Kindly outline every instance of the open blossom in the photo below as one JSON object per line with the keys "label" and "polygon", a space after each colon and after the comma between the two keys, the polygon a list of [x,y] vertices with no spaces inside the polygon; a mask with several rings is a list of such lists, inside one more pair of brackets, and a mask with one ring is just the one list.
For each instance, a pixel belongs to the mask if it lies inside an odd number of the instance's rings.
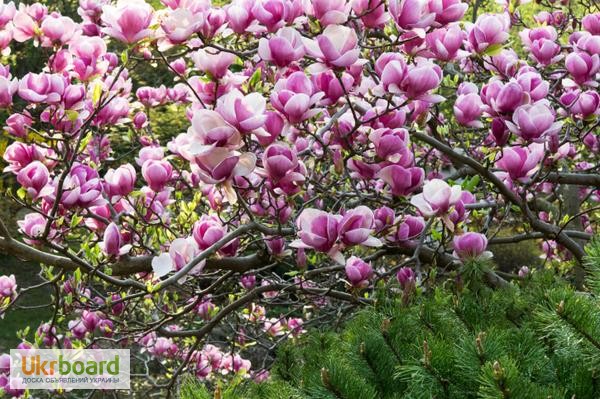
{"label": "open blossom", "polygon": [[185,137],[187,142],[177,148],[180,154],[190,161],[193,161],[197,155],[209,152],[216,147],[226,148],[232,150],[239,149],[242,145],[240,132],[233,126],[226,121],[217,111],[202,109],[195,112],[192,118],[192,123]]}
{"label": "open blossom", "polygon": [[[86,207],[103,204],[105,202],[102,196],[103,187],[97,171],[86,165],[75,162],[64,182],[62,195],[59,202],[66,207],[71,207],[75,206]],[[55,192],[58,188],[58,181],[60,177],[57,176],[54,183],[56,187]]]}
{"label": "open blossom", "polygon": [[425,228],[425,223],[423,218],[417,216],[407,215],[398,226],[397,233],[393,236],[394,240],[400,243],[403,243],[409,240],[414,239],[421,235],[421,234]]}
{"label": "open blossom", "polygon": [[239,90],[234,90],[219,98],[217,105],[217,110],[223,117],[226,121],[243,133],[249,133],[262,127],[266,120],[265,110],[266,106],[266,99],[259,93],[251,93],[244,96]]}
{"label": "open blossom", "polygon": [[287,66],[293,62],[301,59],[305,54],[305,49],[302,41],[302,37],[298,31],[290,27],[285,27],[280,29],[277,33],[268,39],[264,38],[259,39],[258,54],[263,60],[272,62],[279,67],[283,67]]}
{"label": "open blossom", "polygon": [[361,245],[377,247],[382,245],[380,240],[371,236],[374,228],[374,216],[372,211],[366,206],[359,206],[359,207],[346,211],[339,222],[338,227],[338,233],[340,241],[346,245],[350,246],[355,245]]}
{"label": "open blossom", "polygon": [[26,189],[29,196],[35,200],[39,198],[52,193],[54,188],[48,186],[49,178],[49,172],[46,166],[39,161],[34,161],[19,171],[17,175],[17,181]]}
{"label": "open blossom", "polygon": [[482,128],[483,124],[479,119],[483,112],[483,106],[480,97],[477,93],[467,93],[469,94],[459,95],[456,100],[453,108],[456,119],[459,124],[470,127],[478,128]]}
{"label": "open blossom", "polygon": [[[193,237],[201,250],[207,249],[220,240],[228,233],[227,227],[223,225],[217,216],[209,215],[204,215],[194,224],[193,231]],[[239,244],[239,240],[235,239],[220,248],[219,251],[222,255],[229,256],[234,256],[237,251]]]}
{"label": "open blossom", "polygon": [[362,23],[369,28],[382,28],[389,19],[389,15],[386,11],[385,6],[385,2],[382,0],[351,0],[351,7],[355,14],[359,16]]}
{"label": "open blossom", "polygon": [[44,19],[40,27],[41,30],[44,36],[43,45],[50,47],[55,43],[62,44],[68,44],[69,42],[78,38],[78,25],[70,18],[65,16],[61,16],[57,14],[51,14]]}
{"label": "open blossom", "polygon": [[343,257],[335,245],[338,238],[338,228],[341,216],[337,215],[333,215],[321,210],[310,208],[302,210],[296,221],[299,239],[293,241],[290,246],[296,248],[311,248],[321,252],[327,253],[338,262],[343,264]]}
{"label": "open blossom", "polygon": [[321,92],[317,92],[309,78],[302,71],[292,73],[287,79],[281,79],[277,82],[271,95],[271,105],[285,116],[290,123],[298,123],[310,118],[320,111],[311,107],[317,103],[324,94]]}
{"label": "open blossom", "polygon": [[284,25],[287,11],[288,11],[289,3],[284,0],[259,0],[254,2],[254,6],[252,8],[252,14],[260,24],[264,26],[267,30],[271,32],[275,31]]}
{"label": "open blossom", "polygon": [[297,159],[296,151],[285,144],[281,142],[275,142],[265,149],[262,160],[263,166],[267,175],[275,185],[279,187],[285,192],[289,194],[293,193],[296,187],[302,184],[305,179],[303,172],[303,167]]}
{"label": "open blossom", "polygon": [[600,13],[597,13],[593,14],[589,14],[583,17],[582,21],[582,25],[585,30],[589,32],[593,35],[600,35]]}
{"label": "open blossom", "polygon": [[512,122],[506,120],[506,124],[510,131],[527,141],[535,141],[547,135],[553,134],[559,131],[562,125],[562,122],[555,122],[555,116],[552,109],[542,101],[532,104],[528,104],[521,106],[514,112]]}
{"label": "open blossom", "polygon": [[390,162],[406,167],[411,166],[413,162],[413,156],[412,152],[409,148],[409,144],[410,144],[408,131],[405,129],[390,129],[382,128],[374,131],[369,135],[369,139],[373,142],[378,157]]}
{"label": "open blossom", "polygon": [[464,15],[469,5],[460,1],[462,0],[428,0],[428,10],[435,14],[435,22],[442,25],[454,22],[460,21]]}
{"label": "open blossom", "polygon": [[84,40],[77,40],[72,42],[69,47],[69,51],[75,56],[73,60],[73,67],[75,72],[81,80],[87,80],[97,75],[104,73],[108,67],[108,63],[102,59],[108,50],[105,42],[101,37],[93,36],[95,37],[88,37]]}
{"label": "open blossom", "polygon": [[573,90],[565,93],[560,97],[560,101],[568,110],[571,114],[584,119],[598,113],[600,109],[600,94],[594,90],[590,90],[583,92],[579,90]]}
{"label": "open blossom", "polygon": [[571,52],[565,59],[565,66],[576,83],[580,85],[588,85],[592,87],[597,87],[598,83],[596,77],[600,71],[600,54],[590,55],[584,52]]}
{"label": "open blossom", "polygon": [[531,176],[537,169],[544,155],[544,145],[539,143],[533,143],[526,147],[522,147],[516,146],[503,148],[500,159],[496,162],[496,166],[507,172],[509,176],[512,180],[527,181],[529,176]]}
{"label": "open blossom", "polygon": [[235,55],[228,52],[221,51],[210,48],[205,49],[200,49],[191,56],[197,68],[204,72],[209,73],[211,77],[218,79],[222,78],[227,72],[229,67],[234,61],[236,57]]}
{"label": "open blossom", "polygon": [[60,75],[43,73],[37,74],[30,72],[21,79],[19,83],[18,92],[19,96],[25,100],[36,103],[58,103],[61,99],[67,83],[64,77]]}
{"label": "open blossom", "polygon": [[129,44],[137,42],[151,36],[153,32],[149,28],[151,24],[153,16],[153,8],[143,0],[119,0],[115,6],[109,5],[105,5],[102,9],[102,20],[106,27],[103,32],[116,39]]}
{"label": "open blossom", "polygon": [[[169,255],[173,263],[175,271],[178,271],[191,261],[198,253],[198,246],[196,242],[193,237],[188,237],[186,238],[178,238],[171,242],[169,250]],[[199,270],[195,268],[192,272],[198,272]],[[204,263],[200,266],[203,267]]]}
{"label": "open blossom", "polygon": [[483,234],[471,232],[467,232],[467,233],[455,236],[453,240],[454,254],[463,261],[480,257],[488,257],[492,254],[486,251],[488,242],[486,237]]}
{"label": "open blossom", "polygon": [[443,215],[449,211],[451,206],[457,203],[461,197],[462,191],[461,187],[458,185],[450,186],[444,181],[440,179],[434,179],[427,182],[423,188],[423,192],[412,197],[410,202],[418,209],[423,216],[428,217]]}
{"label": "open blossom", "polygon": [[151,189],[156,192],[160,192],[170,180],[172,176],[173,169],[170,163],[165,160],[147,160],[142,166],[142,175]]}
{"label": "open blossom", "polygon": [[410,99],[434,103],[443,101],[443,97],[429,93],[438,87],[442,81],[443,75],[441,68],[437,65],[428,61],[422,61],[407,68],[406,74],[400,83],[399,87],[402,93],[406,95]]}
{"label": "open blossom", "polygon": [[109,197],[120,196],[126,196],[133,190],[136,179],[136,172],[134,168],[131,164],[124,164],[115,169],[109,169],[105,175],[104,180],[105,184],[104,185],[105,190]]}
{"label": "open blossom", "polygon": [[105,231],[103,237],[103,241],[99,244],[105,254],[111,256],[120,256],[126,254],[131,248],[131,244],[124,245],[123,239],[119,227],[114,223],[110,223],[107,227]]}
{"label": "open blossom", "polygon": [[401,29],[408,30],[415,28],[425,28],[431,25],[435,20],[437,14],[430,12],[427,1],[422,0],[389,0],[389,12],[396,23]]}
{"label": "open blossom", "polygon": [[457,57],[462,46],[464,38],[464,34],[459,25],[454,24],[444,28],[439,28],[427,34],[425,41],[429,50],[436,59],[443,61],[451,61]]}
{"label": "open blossom", "polygon": [[506,15],[496,14],[483,14],[478,17],[475,23],[471,28],[468,34],[468,40],[475,52],[480,53],[485,52],[490,46],[503,44],[508,39],[509,35],[508,31],[510,27],[510,23],[509,19]]}
{"label": "open blossom", "polygon": [[398,165],[390,165],[385,167],[378,172],[377,177],[381,178],[386,184],[390,186],[391,191],[394,196],[406,196],[417,190],[423,183],[425,174],[423,169],[418,167],[412,167],[408,168]]}
{"label": "open blossom", "polygon": [[308,53],[321,61],[328,66],[335,67],[348,67],[357,62],[360,54],[360,50],[357,46],[358,40],[355,30],[349,27],[341,25],[329,25],[324,29],[323,33],[314,40],[305,39],[304,43]]}
{"label": "open blossom", "polygon": [[360,288],[364,288],[369,285],[369,281],[373,275],[373,270],[371,264],[364,261],[356,256],[351,256],[346,262],[345,269],[346,277],[348,281],[353,287]]}
{"label": "open blossom", "polygon": [[188,38],[200,29],[202,22],[198,15],[187,9],[183,8],[179,8],[167,14],[166,18],[161,21],[161,27],[169,41],[174,44],[184,43]]}
{"label": "open blossom", "polygon": [[16,280],[14,275],[7,276],[3,274],[0,278],[0,298],[6,298],[13,299],[16,295],[16,291],[17,287]]}
{"label": "open blossom", "polygon": [[348,18],[350,9],[350,4],[345,0],[313,0],[311,3],[314,15],[320,22],[322,26],[326,26],[336,24],[342,24],[346,22]]}

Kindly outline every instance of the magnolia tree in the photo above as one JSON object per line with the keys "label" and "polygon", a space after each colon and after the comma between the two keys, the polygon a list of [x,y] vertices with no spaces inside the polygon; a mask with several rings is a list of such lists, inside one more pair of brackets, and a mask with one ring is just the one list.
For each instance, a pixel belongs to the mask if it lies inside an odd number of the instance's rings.
{"label": "magnolia tree", "polygon": [[[420,286],[450,276],[459,279],[473,260],[489,258],[488,246],[508,245],[525,240],[537,241],[547,259],[570,262],[574,283],[582,283],[579,263],[596,221],[599,198],[600,19],[597,7],[584,1],[534,5],[534,18],[521,16],[519,3],[492,5],[498,12],[480,14],[459,0],[236,0],[224,6],[212,6],[208,0],[163,0],[153,6],[141,0],[80,0],[76,20],[41,4],[0,5],[0,44],[7,64],[0,66],[0,106],[6,110],[4,171],[15,178],[2,197],[27,210],[16,229],[0,220],[0,251],[41,264],[41,285],[0,275],[0,312],[18,311],[20,297],[45,285],[53,288],[53,317],[24,336],[20,347],[133,348],[133,387],[172,392],[180,376],[190,374],[212,383],[235,375],[264,380],[276,345],[317,325],[336,324],[356,307],[373,303],[378,295],[407,297]],[[45,61],[22,76],[11,75],[8,53],[22,41],[40,47]],[[135,79],[151,67],[169,71],[172,86],[146,87]],[[477,267],[491,285],[504,285],[518,274],[499,275],[479,261]],[[185,120],[187,131],[172,131],[154,116],[173,113]],[[10,397],[24,394],[8,386],[7,354],[0,357],[0,385]]]}

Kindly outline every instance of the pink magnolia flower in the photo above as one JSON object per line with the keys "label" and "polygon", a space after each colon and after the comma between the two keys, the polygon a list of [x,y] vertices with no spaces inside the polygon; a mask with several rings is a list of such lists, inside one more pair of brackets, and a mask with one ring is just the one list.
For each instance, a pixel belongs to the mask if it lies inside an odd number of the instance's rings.
{"label": "pink magnolia flower", "polygon": [[10,77],[0,76],[0,108],[8,108],[13,102],[13,95],[17,92],[19,84],[16,78],[10,80]]}
{"label": "pink magnolia flower", "polygon": [[374,212],[374,223],[375,231],[379,233],[380,232],[392,226],[394,222],[395,218],[395,214],[394,210],[386,206],[381,206],[383,207],[377,208]]}
{"label": "pink magnolia flower", "polygon": [[22,113],[16,113],[9,116],[6,121],[6,125],[4,129],[11,135],[17,137],[23,138],[27,136],[27,131],[31,125],[33,121],[29,114],[25,111]]}
{"label": "pink magnolia flower", "polygon": [[58,103],[61,99],[67,83],[64,77],[60,75],[43,73],[38,74],[32,73],[28,73],[19,81],[18,93],[20,97],[27,101],[35,103]]}
{"label": "pink magnolia flower", "polygon": [[514,113],[512,122],[508,121],[505,122],[510,131],[527,141],[535,141],[545,136],[557,133],[562,126],[562,122],[555,122],[555,118],[553,110],[542,101],[532,104],[528,104],[518,107]]}
{"label": "pink magnolia flower", "polygon": [[[223,225],[217,216],[211,215],[202,215],[199,221],[194,224],[192,236],[201,250],[206,250],[224,237],[228,232],[227,227]],[[218,252],[225,256],[233,256],[236,254],[239,244],[239,239],[234,239],[220,248]]]}
{"label": "pink magnolia flower", "polygon": [[283,67],[287,66],[293,62],[301,59],[305,54],[305,49],[302,41],[302,37],[298,31],[291,27],[283,27],[275,35],[268,39],[264,38],[259,39],[258,53],[262,60],[273,62],[277,67]]}
{"label": "pink magnolia flower", "polygon": [[185,8],[179,8],[169,13],[161,22],[161,27],[169,41],[174,44],[179,44],[184,42],[191,36],[201,28],[203,22],[199,15]]}
{"label": "pink magnolia flower", "polygon": [[251,153],[241,153],[221,147],[217,147],[207,152],[196,155],[193,171],[198,174],[201,180],[208,184],[215,184],[227,181],[239,176],[247,176],[254,170],[256,162],[256,156]]}
{"label": "pink magnolia flower", "polygon": [[[191,261],[193,260],[198,253],[198,247],[197,243],[193,237],[189,237],[185,238],[178,238],[171,242],[169,249],[169,255],[173,263],[175,270],[178,271]],[[203,262],[200,268],[195,267],[192,271],[196,274],[203,268],[204,264]]]}
{"label": "pink magnolia flower", "polygon": [[374,225],[374,216],[372,211],[366,206],[360,206],[346,212],[342,217],[338,224],[338,235],[342,243],[348,246],[359,245],[378,247],[382,245],[380,240],[371,236]]}
{"label": "pink magnolia flower", "polygon": [[360,17],[361,22],[368,28],[382,28],[389,19],[389,14],[386,12],[384,0],[351,0],[351,7],[355,14]]}
{"label": "pink magnolia flower", "polygon": [[201,49],[192,54],[192,58],[197,68],[206,73],[210,74],[211,77],[215,79],[220,79],[226,75],[229,67],[234,61],[236,57],[234,54],[210,48]]}
{"label": "pink magnolia flower", "polygon": [[49,47],[53,46],[55,44],[67,44],[71,41],[77,38],[80,31],[78,26],[71,18],[54,13],[47,16],[43,21],[40,27],[43,34],[43,45]]}
{"label": "pink magnolia flower", "polygon": [[402,288],[405,289],[415,284],[415,276],[414,272],[411,268],[407,267],[403,267],[398,270],[396,277]]}
{"label": "pink magnolia flower", "polygon": [[37,21],[24,10],[20,9],[14,15],[12,20],[13,26],[13,38],[18,42],[24,42],[31,39],[36,36],[39,32],[39,26]]}
{"label": "pink magnolia flower", "polygon": [[84,40],[74,40],[69,46],[69,51],[74,55],[73,64],[73,68],[75,72],[80,80],[86,81],[97,75],[103,74],[108,69],[108,63],[101,58],[107,53],[107,47],[105,41],[99,37],[95,36],[93,37],[88,37]]}
{"label": "pink magnolia flower", "polygon": [[555,63],[559,61],[562,57],[560,56],[561,48],[559,44],[552,40],[546,39],[540,39],[533,42],[530,47],[531,57],[542,66],[547,66]]}
{"label": "pink magnolia flower", "polygon": [[584,119],[596,114],[597,114],[600,109],[600,95],[597,91],[591,90],[583,92],[578,90],[574,90],[565,93],[560,97],[560,101],[568,110],[571,114]]}
{"label": "pink magnolia flower", "polygon": [[345,269],[346,277],[348,281],[353,287],[358,288],[365,288],[369,285],[369,281],[373,275],[373,270],[371,264],[364,261],[356,256],[351,256],[346,262]]}
{"label": "pink magnolia flower", "polygon": [[450,61],[456,58],[463,43],[464,33],[458,24],[454,24],[444,28],[439,28],[427,34],[425,40],[428,49],[436,59],[443,61]]}
{"label": "pink magnolia flower", "polygon": [[0,3],[0,28],[4,28],[9,22],[11,22],[14,17],[16,12],[16,8],[14,3],[15,2],[11,1],[5,4],[3,1],[1,5]]}
{"label": "pink magnolia flower", "polygon": [[456,100],[453,108],[456,119],[460,125],[477,128],[483,128],[483,123],[478,119],[481,117],[483,110],[483,106],[480,97],[477,93],[467,93],[469,94],[459,95]]}
{"label": "pink magnolia flower", "polygon": [[[196,156],[202,154],[210,152],[213,148],[225,148],[231,150],[239,149],[242,145],[241,136],[238,130],[227,122],[217,111],[202,109],[195,112],[192,118],[192,123],[185,137],[186,141],[182,146],[178,146],[177,150],[181,155],[190,161],[194,161]],[[235,110],[229,110],[230,112]]]}
{"label": "pink magnolia flower", "polygon": [[544,155],[544,145],[539,143],[533,143],[526,147],[522,147],[516,146],[503,148],[500,159],[496,163],[497,167],[507,172],[512,180],[525,182],[537,170]]}
{"label": "pink magnolia flower", "polygon": [[449,186],[445,181],[438,179],[434,179],[427,182],[423,188],[423,192],[412,197],[410,201],[420,212],[423,216],[428,217],[437,216],[445,214],[451,209],[449,208],[458,202],[461,196],[462,192],[460,185]]}
{"label": "pink magnolia flower", "polygon": [[266,101],[263,96],[259,93],[254,92],[244,96],[239,90],[233,90],[219,98],[216,109],[223,117],[226,121],[243,133],[249,133],[255,131],[263,126],[266,120],[265,110],[266,106]]}
{"label": "pink magnolia flower", "polygon": [[442,96],[430,94],[430,91],[436,89],[441,83],[443,76],[441,68],[437,65],[428,61],[423,61],[416,64],[410,65],[407,70],[406,74],[400,83],[399,89],[410,99],[432,103],[436,103],[444,100]]}
{"label": "pink magnolia flower", "polygon": [[583,17],[582,21],[582,25],[585,30],[589,32],[593,35],[600,35],[600,13],[597,13],[593,14],[589,14]]}
{"label": "pink magnolia flower", "polygon": [[49,178],[50,178],[48,169],[44,164],[39,161],[34,161],[22,169],[21,169],[17,175],[17,181],[26,189],[29,196],[35,200],[41,197],[51,194],[53,191],[52,187],[48,186]]}
{"label": "pink magnolia flower", "polygon": [[459,0],[428,0],[428,10],[435,14],[435,22],[441,25],[445,25],[449,23],[460,21],[464,15],[468,7],[468,4],[463,3]]}
{"label": "pink magnolia flower", "polygon": [[292,148],[281,142],[276,142],[266,148],[262,158],[262,162],[266,173],[270,180],[287,193],[292,194],[298,186],[304,182],[305,178],[303,173],[303,169],[299,164],[296,153]]}
{"label": "pink magnolia flower", "polygon": [[600,54],[590,55],[584,52],[573,52],[568,54],[565,60],[565,66],[577,84],[582,85],[587,85],[593,87],[597,87],[598,83],[596,80],[596,76],[600,70]]}
{"label": "pink magnolia flower", "polygon": [[113,256],[117,257],[126,254],[131,248],[131,244],[124,245],[122,236],[119,227],[114,223],[110,223],[104,232],[103,240],[100,244],[103,251],[106,255]]}
{"label": "pink magnolia flower", "polygon": [[468,34],[468,40],[475,52],[479,53],[483,53],[490,47],[496,45],[500,45],[506,41],[509,36],[510,20],[505,14],[482,14],[477,19],[475,23],[471,28]]}
{"label": "pink magnolia flower", "polygon": [[304,44],[309,54],[331,67],[349,67],[357,62],[360,54],[360,50],[357,46],[358,40],[356,33],[352,28],[341,25],[330,25],[326,27],[321,35],[317,36],[316,40],[312,40],[308,39],[304,40]]}
{"label": "pink magnolia flower", "polygon": [[28,238],[24,238],[25,242],[31,245],[37,245],[41,242],[35,239],[41,237],[44,231],[47,222],[46,218],[42,215],[36,212],[33,213],[29,213],[25,215],[24,219],[17,222],[21,233],[22,233]]}
{"label": "pink magnolia flower", "polygon": [[353,77],[349,73],[343,72],[341,77],[339,79],[332,70],[327,70],[311,76],[311,79],[316,89],[324,93],[324,96],[320,102],[320,105],[333,105],[342,97],[351,90],[355,82]]}
{"label": "pink magnolia flower", "polygon": [[141,148],[139,152],[139,156],[135,159],[137,164],[141,166],[148,160],[161,160],[165,158],[164,152],[162,148],[157,146],[146,146]]}
{"label": "pink magnolia flower", "polygon": [[318,113],[319,109],[311,109],[323,96],[323,92],[315,93],[315,89],[309,78],[302,71],[292,73],[287,79],[281,79],[276,83],[270,98],[272,106],[286,117],[290,123],[298,123],[310,118]]}
{"label": "pink magnolia flower", "polygon": [[8,298],[9,300],[14,298],[17,293],[17,287],[16,280],[14,275],[7,276],[2,274],[0,277],[0,298],[3,299]]}
{"label": "pink magnolia flower", "polygon": [[345,1],[347,0],[313,0],[311,4],[314,17],[319,20],[322,26],[325,26],[337,24],[342,24],[346,22],[348,18],[350,10],[350,4]]}
{"label": "pink magnolia flower", "polygon": [[146,160],[142,166],[142,175],[148,185],[153,191],[158,192],[162,191],[163,189],[170,180],[172,176],[173,169],[170,163],[165,160]]}
{"label": "pink magnolia flower", "polygon": [[414,239],[421,235],[426,226],[423,218],[410,215],[407,215],[403,220],[398,226],[398,229],[394,237],[395,240],[401,243]]}
{"label": "pink magnolia flower", "polygon": [[273,32],[280,28],[285,24],[285,20],[289,5],[288,0],[259,0],[254,2],[254,6],[252,8],[252,14],[260,24],[267,28],[268,32]]}
{"label": "pink magnolia flower", "polygon": [[471,232],[468,232],[464,234],[456,236],[453,240],[454,252],[455,256],[459,257],[463,261],[476,258],[483,256],[488,258],[492,253],[486,253],[487,243],[488,243],[487,238],[483,234]]}
{"label": "pink magnolia flower", "polygon": [[3,158],[8,164],[4,171],[10,171],[16,174],[23,168],[25,167],[35,160],[39,161],[45,164],[48,168],[52,168],[56,162],[48,158],[54,158],[56,155],[53,150],[44,148],[34,144],[29,145],[18,141],[14,141],[5,149]]}
{"label": "pink magnolia flower", "polygon": [[150,28],[153,16],[153,8],[143,0],[118,0],[116,6],[108,5],[103,6],[102,11],[102,22],[107,26],[101,30],[106,34],[120,41],[131,44],[147,38],[151,36],[153,32]]}
{"label": "pink magnolia flower", "polygon": [[[97,171],[86,165],[75,162],[64,182],[62,195],[59,201],[63,206],[68,207],[78,206],[83,207],[88,207],[102,204],[105,202],[102,196],[102,184]],[[54,183],[55,187],[55,196],[58,184],[59,176],[57,176]]]}
{"label": "pink magnolia flower", "polygon": [[255,20],[252,9],[255,3],[254,0],[235,0],[227,6],[226,10],[228,26],[237,34],[244,34]]}
{"label": "pink magnolia flower", "polygon": [[256,276],[253,274],[246,274],[240,277],[240,284],[241,284],[243,288],[249,290],[255,287],[256,283]]}
{"label": "pink magnolia flower", "polygon": [[398,27],[404,30],[410,30],[416,28],[425,28],[430,26],[436,20],[436,14],[430,11],[426,0],[389,0],[389,11],[391,15]]}
{"label": "pink magnolia flower", "polygon": [[338,228],[341,216],[337,215],[333,215],[321,210],[310,208],[302,210],[296,221],[299,239],[293,241],[290,246],[294,248],[311,248],[326,253],[340,264],[344,264],[343,256],[335,244],[338,238]]}
{"label": "pink magnolia flower", "polygon": [[127,163],[118,167],[117,169],[109,169],[105,175],[104,180],[104,187],[105,191],[110,198],[117,196],[118,197],[127,195],[134,189],[136,178],[136,172],[133,166]]}
{"label": "pink magnolia flower", "polygon": [[377,173],[377,177],[383,180],[386,184],[390,186],[391,191],[394,196],[406,196],[410,194],[420,187],[423,183],[424,177],[424,169],[417,167],[412,167],[408,168],[398,165],[390,165],[383,168]]}
{"label": "pink magnolia flower", "polygon": [[528,98],[522,86],[517,82],[513,80],[505,84],[499,80],[491,80],[488,84],[483,87],[481,91],[481,98],[488,106],[486,109],[488,114],[500,113],[501,114],[510,113],[514,112],[516,108],[523,104],[528,103]]}
{"label": "pink magnolia flower", "polygon": [[369,140],[374,144],[377,156],[387,161],[405,167],[412,166],[414,158],[412,152],[409,148],[410,143],[408,131],[405,129],[392,129],[382,128],[373,131],[369,136]]}

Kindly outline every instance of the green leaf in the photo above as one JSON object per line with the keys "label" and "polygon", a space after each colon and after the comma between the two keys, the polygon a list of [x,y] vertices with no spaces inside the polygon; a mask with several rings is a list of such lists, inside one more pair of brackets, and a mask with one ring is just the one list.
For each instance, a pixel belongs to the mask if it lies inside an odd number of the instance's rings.
{"label": "green leaf", "polygon": [[490,45],[484,52],[483,54],[486,55],[490,56],[494,56],[498,55],[501,51],[503,47],[503,45],[498,43],[496,44]]}

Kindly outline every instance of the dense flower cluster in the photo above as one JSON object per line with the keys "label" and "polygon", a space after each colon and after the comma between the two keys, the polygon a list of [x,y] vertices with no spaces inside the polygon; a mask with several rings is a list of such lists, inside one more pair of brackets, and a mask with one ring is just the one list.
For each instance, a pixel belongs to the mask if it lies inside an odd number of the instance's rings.
{"label": "dense flower cluster", "polygon": [[[0,250],[42,263],[49,283],[62,292],[53,299],[62,316],[40,326],[32,343],[43,346],[137,345],[142,357],[159,361],[175,379],[185,370],[211,382],[232,374],[263,380],[267,375],[255,354],[302,333],[311,323],[336,319],[345,303],[370,303],[368,291],[382,281],[401,287],[405,299],[434,267],[443,275],[460,272],[460,263],[489,260],[488,246],[538,238],[547,259],[582,259],[582,241],[590,238],[597,215],[600,94],[600,13],[556,4],[552,10],[537,10],[531,19],[519,14],[528,5],[502,4],[467,21],[468,5],[460,0],[234,0],[221,8],[205,0],[163,0],[156,9],[144,0],[79,0],[78,15],[67,16],[42,4],[0,4],[0,107],[6,112],[4,170],[16,180],[3,194],[28,212],[17,222],[22,244],[2,224]],[[11,51],[17,42],[44,49],[44,63],[17,77]],[[0,276],[0,312],[10,309],[20,294],[14,276]],[[10,397],[23,394],[6,388],[5,357],[0,356],[0,386]],[[186,127],[175,131],[160,117],[171,114]],[[162,80],[150,87],[138,77],[160,73]],[[173,388],[162,381],[153,388]],[[515,236],[496,239],[508,230]]]}

